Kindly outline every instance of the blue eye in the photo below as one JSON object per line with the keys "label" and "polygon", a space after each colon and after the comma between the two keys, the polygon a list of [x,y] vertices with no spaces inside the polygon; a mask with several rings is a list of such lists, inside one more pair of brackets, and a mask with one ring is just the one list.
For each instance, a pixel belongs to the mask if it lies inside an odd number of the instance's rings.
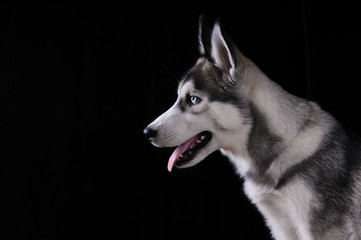
{"label": "blue eye", "polygon": [[201,100],[199,97],[190,95],[189,98],[189,102],[193,105],[194,105],[198,104]]}

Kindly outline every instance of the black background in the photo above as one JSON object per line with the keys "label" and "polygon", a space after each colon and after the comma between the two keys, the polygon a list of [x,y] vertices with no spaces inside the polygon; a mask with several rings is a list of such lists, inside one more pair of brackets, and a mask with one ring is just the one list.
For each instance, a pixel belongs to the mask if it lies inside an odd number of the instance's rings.
{"label": "black background", "polygon": [[294,94],[317,102],[346,126],[360,133],[359,93],[360,35],[359,5],[343,2],[328,1],[323,4],[312,1],[267,1],[212,2],[202,3],[178,2],[150,3],[70,2],[14,2],[0,6],[1,26],[0,78],[1,200],[2,235],[9,239],[83,239],[90,238],[135,239],[223,239],[271,239],[256,208],[249,203],[242,190],[242,181],[234,173],[233,167],[219,153],[215,153],[194,168],[168,173],[166,167],[171,151],[153,148],[142,135],[143,128],[171,105],[176,98],[177,82],[183,71],[194,64],[198,56],[197,41],[198,16],[203,12],[211,22],[220,17],[225,29],[243,53],[251,59],[272,79]]}

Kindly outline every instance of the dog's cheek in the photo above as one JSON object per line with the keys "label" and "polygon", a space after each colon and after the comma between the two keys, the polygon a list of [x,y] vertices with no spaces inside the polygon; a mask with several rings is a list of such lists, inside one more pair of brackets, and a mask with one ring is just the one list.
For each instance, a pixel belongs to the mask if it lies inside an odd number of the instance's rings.
{"label": "dog's cheek", "polygon": [[200,112],[202,113],[194,114],[190,113],[184,114],[183,123],[185,128],[184,131],[187,132],[191,132],[193,136],[194,135],[202,131],[211,131],[215,130],[215,127],[213,121],[206,112]]}
{"label": "dog's cheek", "polygon": [[209,110],[210,118],[212,118],[216,126],[219,130],[235,130],[240,129],[242,125],[243,119],[239,110],[235,106],[225,103],[218,102],[214,102],[210,108]]}

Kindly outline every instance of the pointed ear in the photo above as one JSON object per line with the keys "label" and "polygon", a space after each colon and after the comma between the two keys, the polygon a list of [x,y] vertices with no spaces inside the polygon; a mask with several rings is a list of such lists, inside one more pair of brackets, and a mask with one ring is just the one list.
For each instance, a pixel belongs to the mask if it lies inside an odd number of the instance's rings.
{"label": "pointed ear", "polygon": [[199,49],[201,55],[203,56],[210,57],[211,47],[211,30],[209,26],[205,16],[202,13],[199,18],[199,31],[198,35]]}
{"label": "pointed ear", "polygon": [[231,49],[229,45],[226,41],[224,36],[222,34],[221,28],[219,22],[216,22],[213,29],[211,37],[211,56],[214,61],[215,65],[221,69],[227,74],[231,76],[233,75],[236,66],[235,65],[235,58],[233,53],[233,49]]}

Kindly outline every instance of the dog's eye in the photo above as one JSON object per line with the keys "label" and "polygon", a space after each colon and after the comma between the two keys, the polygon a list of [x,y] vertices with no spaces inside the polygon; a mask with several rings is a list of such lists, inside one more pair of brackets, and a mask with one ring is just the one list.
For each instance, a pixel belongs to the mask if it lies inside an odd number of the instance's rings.
{"label": "dog's eye", "polygon": [[201,100],[199,97],[195,96],[189,95],[188,100],[190,104],[194,105],[198,104]]}

